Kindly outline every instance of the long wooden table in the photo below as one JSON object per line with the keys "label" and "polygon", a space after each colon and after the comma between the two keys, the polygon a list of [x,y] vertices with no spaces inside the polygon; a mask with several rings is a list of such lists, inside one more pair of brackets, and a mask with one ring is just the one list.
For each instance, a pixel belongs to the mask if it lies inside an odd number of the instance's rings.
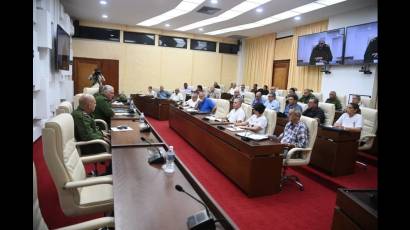
{"label": "long wooden table", "polygon": [[245,142],[234,133],[227,130],[221,130],[215,125],[201,119],[206,115],[192,115],[174,106],[170,106],[169,126],[178,133],[224,174],[243,190],[248,196],[253,197],[274,194],[280,192],[280,185],[282,165],[282,158],[280,155],[283,151],[285,145],[270,140]]}
{"label": "long wooden table", "polygon": [[168,114],[170,104],[174,103],[172,100],[166,99],[153,98],[153,97],[149,95],[133,94],[131,96],[134,103],[138,109],[146,115],[154,118],[158,120],[168,120],[169,112]]}
{"label": "long wooden table", "polygon": [[[147,160],[150,154],[156,151],[152,146],[142,141],[139,137],[144,137],[150,142],[154,143],[163,151],[169,149],[163,140],[151,125],[151,133],[140,133],[139,128],[140,122],[131,119],[129,120],[112,120],[112,126],[126,125],[130,126],[134,130],[128,131],[112,132],[111,137],[112,146],[113,178],[114,209],[115,215],[115,228],[120,230],[157,229],[173,229],[178,230],[187,228],[186,222],[188,217],[204,209],[202,205],[184,194],[175,190],[175,185],[178,184],[182,186],[184,190],[206,203],[215,219],[221,219],[221,222],[216,224],[217,229],[239,229],[219,205],[197,180],[182,162],[176,157],[175,163],[177,167],[173,174],[168,174],[163,171],[160,165],[152,165],[148,164]],[[178,156],[178,149],[176,153]],[[147,121],[146,124],[150,125]]]}

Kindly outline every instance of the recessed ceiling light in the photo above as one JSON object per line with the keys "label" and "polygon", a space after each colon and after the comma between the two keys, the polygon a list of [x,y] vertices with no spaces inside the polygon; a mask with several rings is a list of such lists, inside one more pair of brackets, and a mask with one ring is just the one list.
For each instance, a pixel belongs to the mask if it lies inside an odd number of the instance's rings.
{"label": "recessed ceiling light", "polygon": [[259,13],[263,11],[263,9],[261,8],[257,8],[256,11],[257,12]]}
{"label": "recessed ceiling light", "polygon": [[299,16],[294,17],[295,20],[300,20],[302,18]]}
{"label": "recessed ceiling light", "polygon": [[105,1],[101,0],[99,3],[102,5],[106,5],[108,3]]}
{"label": "recessed ceiling light", "polygon": [[108,17],[105,13],[104,15],[103,13],[102,18],[108,18]]}
{"label": "recessed ceiling light", "polygon": [[211,0],[212,5],[213,4],[217,4],[218,2],[218,0]]}
{"label": "recessed ceiling light", "polygon": [[203,31],[203,28],[200,28],[197,30],[202,31]]}
{"label": "recessed ceiling light", "polygon": [[168,24],[165,24],[166,27],[170,27],[170,24],[166,23]]}

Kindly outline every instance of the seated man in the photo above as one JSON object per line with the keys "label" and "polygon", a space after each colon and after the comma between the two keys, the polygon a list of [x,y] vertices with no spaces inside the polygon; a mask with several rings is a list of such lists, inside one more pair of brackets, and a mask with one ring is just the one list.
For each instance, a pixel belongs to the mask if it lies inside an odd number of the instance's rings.
{"label": "seated man", "polygon": [[244,84],[241,84],[240,89],[240,94],[243,98],[246,91],[246,88]]}
{"label": "seated man", "polygon": [[237,86],[236,88],[236,83],[231,83],[230,87],[228,91],[229,94],[233,95],[235,90],[236,90]]}
{"label": "seated man", "polygon": [[259,89],[258,91],[262,93],[262,95],[265,95],[269,94],[268,86],[266,85],[264,85],[263,88]]}
{"label": "seated man", "polygon": [[240,93],[239,89],[235,89],[233,93],[233,95],[230,100],[230,102],[231,102],[233,103],[235,99],[241,99],[242,102],[244,98]]}
{"label": "seated man", "polygon": [[184,83],[183,88],[181,88],[180,92],[183,93],[185,93],[185,95],[190,95],[192,92],[192,88],[190,85],[189,87],[187,83]]}
{"label": "seated man", "polygon": [[216,92],[215,88],[214,86],[210,86],[208,94],[208,98],[220,99],[221,97],[220,93]]}
{"label": "seated man", "polygon": [[187,106],[189,106],[191,108],[196,108],[197,104],[199,100],[198,99],[198,94],[195,92],[194,91],[191,95],[191,99],[190,99],[187,101],[186,101],[184,105]]}
{"label": "seated man", "polygon": [[355,103],[356,104],[360,107],[362,106],[361,99],[360,95],[352,95],[352,99],[351,103]]}
{"label": "seated man", "polygon": [[337,98],[336,93],[335,91],[330,91],[329,94],[329,98],[324,102],[326,103],[330,103],[335,105],[335,109],[340,111],[341,109],[342,111],[342,106],[340,100]]}
{"label": "seated man", "polygon": [[276,94],[276,87],[272,86],[269,91],[269,93],[277,95]]}
{"label": "seated man", "polygon": [[325,121],[325,116],[324,111],[320,108],[318,107],[318,103],[319,103],[317,98],[313,98],[315,99],[310,99],[308,103],[308,107],[302,114],[302,115],[316,119],[318,122],[318,124],[323,124]]}
{"label": "seated man", "polygon": [[363,125],[363,120],[360,109],[358,105],[354,103],[349,103],[349,104],[346,108],[346,113],[343,113],[335,123],[334,126],[337,127],[341,128],[348,131],[359,132],[361,132]]}
{"label": "seated man", "polygon": [[158,98],[163,99],[167,99],[172,95],[167,91],[165,91],[163,86],[160,86],[160,89],[158,93],[157,94]]}
{"label": "seated man", "polygon": [[262,94],[261,92],[257,92],[255,95],[255,98],[253,102],[252,103],[252,107],[253,107],[257,104],[264,104],[265,101],[262,99]]}
{"label": "seated man", "polygon": [[[114,89],[112,86],[108,85],[103,85],[101,93],[96,94],[94,95],[96,103],[96,106],[93,115],[95,119],[100,119],[104,120],[107,124],[109,129],[111,126],[110,127],[111,121],[111,119],[115,114],[112,108],[111,102],[114,96]],[[103,125],[99,125],[100,129],[104,129]]]}
{"label": "seated man", "polygon": [[197,85],[196,93],[197,92],[198,93],[203,91],[203,89],[202,85]]}
{"label": "seated man", "polygon": [[302,108],[301,106],[297,104],[297,98],[296,100],[297,96],[295,95],[288,95],[288,103],[285,108],[284,113],[287,117],[288,116],[289,110],[294,109],[294,110],[298,110],[301,114],[302,112]]}
{"label": "seated man", "polygon": [[184,101],[184,95],[183,97],[182,93],[180,93],[178,88],[176,88],[174,92],[171,96],[170,98],[171,100],[176,102],[179,103]]}
{"label": "seated man", "polygon": [[[94,119],[93,112],[96,106],[96,101],[93,95],[85,94],[79,98],[79,106],[72,112],[72,116],[74,121],[75,137],[77,141],[88,141],[96,139],[100,139],[104,140],[108,143],[110,143],[109,138],[109,134],[99,129]],[[102,145],[98,144],[89,145],[81,146],[81,154],[93,154],[107,151]]]}
{"label": "seated man", "polygon": [[220,87],[218,83],[216,82],[214,82],[213,87],[219,89],[220,89]]}
{"label": "seated man", "polygon": [[233,108],[227,116],[227,120],[230,122],[235,123],[240,123],[244,121],[245,119],[245,113],[241,106],[242,104],[242,100],[239,98],[235,98],[233,104]]}
{"label": "seated man", "polygon": [[254,113],[247,121],[239,123],[234,124],[243,129],[252,131],[258,134],[265,134],[266,132],[267,123],[267,119],[263,114],[265,110],[265,106],[262,104],[257,103],[253,108],[253,113]]}
{"label": "seated man", "polygon": [[148,93],[147,94],[152,96],[155,97],[156,97],[156,93],[153,89],[152,86],[149,86],[148,89]]}
{"label": "seated man", "polygon": [[293,87],[288,90],[288,95],[286,97],[286,105],[288,102],[288,97],[291,95],[295,95],[296,97],[296,102],[298,99],[298,97],[296,93],[297,89]]}
{"label": "seated man", "polygon": [[[286,125],[284,129],[284,131],[278,138],[278,140],[279,138],[281,143],[286,144],[287,148],[285,148],[284,157],[285,158],[288,151],[290,149],[294,147],[301,148],[306,148],[308,145],[309,138],[308,134],[308,129],[305,123],[301,121],[300,122],[301,115],[300,111],[296,110],[290,110],[289,113],[289,121]],[[293,158],[299,158],[301,157],[300,152],[299,154],[295,154]]]}
{"label": "seated man", "polygon": [[277,112],[279,112],[280,108],[280,104],[278,100],[276,100],[276,96],[275,93],[269,93],[268,95],[268,99],[264,104],[267,109],[269,109],[273,110]]}
{"label": "seated man", "polygon": [[306,104],[308,103],[310,99],[315,98],[315,97],[312,93],[310,89],[305,89],[303,95],[299,100],[299,102],[305,103]]}
{"label": "seated man", "polygon": [[205,93],[202,91],[198,93],[199,101],[197,104],[197,107],[200,112],[208,113],[213,112],[216,110],[216,104],[209,98],[205,97]]}
{"label": "seated man", "polygon": [[257,89],[258,84],[255,83],[253,86],[253,89],[252,87],[251,92],[255,93],[255,95],[258,91],[258,87]]}

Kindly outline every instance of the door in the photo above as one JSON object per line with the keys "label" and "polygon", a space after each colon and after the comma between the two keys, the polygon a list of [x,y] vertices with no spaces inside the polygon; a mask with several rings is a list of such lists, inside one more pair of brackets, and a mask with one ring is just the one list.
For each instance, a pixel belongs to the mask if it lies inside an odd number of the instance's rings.
{"label": "door", "polygon": [[290,60],[281,60],[277,61],[274,61],[273,65],[272,78],[272,85],[278,88],[279,89],[287,89],[288,77],[289,70],[289,66]]}
{"label": "door", "polygon": [[74,57],[73,64],[73,72],[74,90],[74,94],[83,93],[83,88],[91,86],[91,82],[88,78],[94,71],[94,69],[99,68],[101,71],[106,81],[102,83],[113,86],[114,88],[115,95],[119,94],[118,93],[119,71],[118,65],[119,67],[119,60],[102,59],[82,58],[78,57]]}

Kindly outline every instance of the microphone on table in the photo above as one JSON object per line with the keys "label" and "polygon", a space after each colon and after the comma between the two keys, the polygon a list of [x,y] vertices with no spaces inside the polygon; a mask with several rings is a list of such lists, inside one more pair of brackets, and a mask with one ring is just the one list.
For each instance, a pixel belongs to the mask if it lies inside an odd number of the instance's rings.
{"label": "microphone on table", "polygon": [[248,129],[245,129],[244,137],[243,135],[241,138],[241,140],[246,141],[250,141],[251,140],[247,135]]}
{"label": "microphone on table", "polygon": [[[148,159],[148,163],[151,164],[164,164],[165,162],[165,160],[160,151],[155,146],[156,153],[149,157]],[[150,146],[154,146],[151,142],[147,141],[144,137],[141,137],[140,139],[145,142],[149,144]]]}
{"label": "microphone on table", "polygon": [[175,189],[180,192],[182,192],[186,194],[196,201],[201,204],[205,207],[205,210],[203,210],[189,217],[188,218],[187,223],[188,229],[193,230],[213,230],[217,227],[215,227],[215,222],[209,213],[208,207],[201,201],[185,191],[179,184],[175,185]]}

